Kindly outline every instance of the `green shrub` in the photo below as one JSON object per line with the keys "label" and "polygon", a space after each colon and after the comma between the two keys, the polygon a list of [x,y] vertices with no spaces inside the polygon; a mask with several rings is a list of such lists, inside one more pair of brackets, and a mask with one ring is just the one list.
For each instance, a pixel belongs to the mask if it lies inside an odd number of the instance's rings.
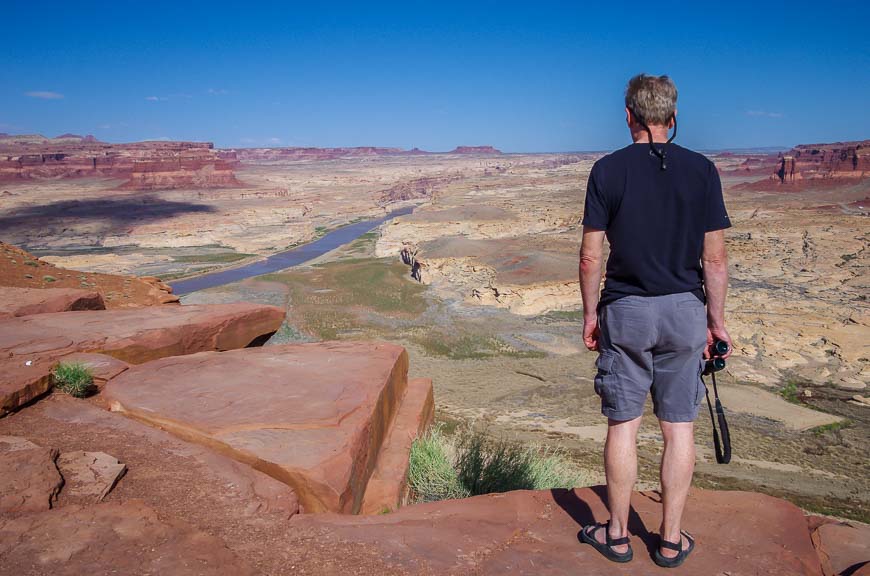
{"label": "green shrub", "polygon": [[94,390],[93,376],[87,367],[78,363],[67,363],[61,362],[55,369],[52,375],[53,385],[62,391],[75,397],[82,398],[91,394]]}
{"label": "green shrub", "polygon": [[793,380],[788,380],[780,392],[780,395],[787,401],[793,403],[799,403],[799,397],[800,391],[799,391],[797,382]]}
{"label": "green shrub", "polygon": [[465,497],[470,494],[461,486],[457,472],[454,467],[454,451],[452,442],[444,435],[440,425],[435,425],[427,433],[413,442],[410,455],[409,476],[409,483],[416,502],[425,502]]}
{"label": "green shrub", "polygon": [[422,502],[523,489],[569,488],[588,485],[592,480],[565,459],[564,455],[557,450],[491,438],[484,433],[464,426],[451,438],[445,437],[442,427],[437,426],[412,444],[409,482],[415,501]]}
{"label": "green shrub", "polygon": [[55,282],[56,280],[56,278],[50,275],[44,275],[43,277],[43,281],[49,283]]}

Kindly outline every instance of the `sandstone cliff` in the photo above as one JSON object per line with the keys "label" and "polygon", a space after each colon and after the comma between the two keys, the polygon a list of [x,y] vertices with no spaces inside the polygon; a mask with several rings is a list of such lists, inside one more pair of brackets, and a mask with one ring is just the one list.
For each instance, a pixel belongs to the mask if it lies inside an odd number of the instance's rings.
{"label": "sandstone cliff", "polygon": [[799,145],[785,153],[778,156],[777,166],[771,179],[786,184],[808,179],[860,179],[870,175],[870,139],[858,142],[841,142],[826,144],[815,144]]}
{"label": "sandstone cliff", "polygon": [[51,139],[36,135],[14,136],[0,136],[0,181],[7,181],[70,178],[92,176],[112,177],[126,179],[123,188],[139,190],[230,187],[240,185],[232,172],[237,162],[233,153],[217,153],[211,143],[160,141],[114,144],[100,142],[91,136],[81,137],[69,134]]}

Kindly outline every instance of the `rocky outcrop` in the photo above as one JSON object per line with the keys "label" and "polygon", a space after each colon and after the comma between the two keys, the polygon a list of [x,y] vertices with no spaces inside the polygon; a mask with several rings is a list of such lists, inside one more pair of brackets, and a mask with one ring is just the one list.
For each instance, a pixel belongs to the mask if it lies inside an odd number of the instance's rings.
{"label": "rocky outcrop", "polygon": [[[228,350],[262,343],[281,326],[285,312],[277,307],[241,303],[207,306],[155,307],[108,311],[61,312],[0,320],[0,416],[17,409],[48,392],[51,386],[51,370],[64,357],[77,352],[98,352],[134,364],[141,363],[167,356],[190,354],[210,350]],[[121,366],[106,366],[107,373],[118,371]]]}
{"label": "rocky outcrop", "polygon": [[0,137],[0,181],[104,176],[127,179],[122,188],[137,190],[230,187],[240,185],[232,172],[237,162],[233,153],[217,153],[209,142],[192,142],[158,141],[123,144],[109,144],[87,137],[65,135],[53,140],[37,136],[12,136]]}
{"label": "rocky outcrop", "polygon": [[[1,290],[6,290],[11,288],[44,289],[48,288],[92,292],[98,293],[105,307],[111,309],[136,307],[178,302],[178,297],[172,294],[172,288],[155,277],[136,277],[78,271],[59,267],[36,257],[24,250],[10,244],[0,242],[0,282]],[[10,292],[5,296],[0,292],[0,318],[3,314],[3,310],[16,310],[20,308],[13,300],[14,294]],[[52,292],[35,291],[27,293],[30,304],[43,298],[50,299]],[[98,305],[95,300],[91,300],[91,309]],[[54,299],[51,307],[59,305]],[[47,310],[47,306],[36,309]]]}
{"label": "rocky outcrop", "polygon": [[[391,514],[375,516],[301,515],[290,520],[302,536],[329,540],[334,548],[357,546],[375,550],[394,570],[417,574],[501,576],[518,575],[553,576],[565,574],[611,575],[620,571],[590,546],[578,543],[577,534],[583,524],[607,519],[604,486],[572,490],[520,491],[412,506]],[[773,576],[821,576],[822,572],[802,510],[788,502],[756,493],[692,490],[683,523],[696,538],[697,548],[679,572],[692,576],[719,574],[763,574]],[[657,493],[635,493],[632,498],[632,515],[629,526],[635,558],[625,569],[624,574],[659,573],[647,551],[657,545],[662,506]]]}
{"label": "rocky outcrop", "polygon": [[211,149],[199,148],[179,154],[134,161],[131,170],[130,179],[121,187],[126,189],[141,190],[156,190],[186,188],[199,189],[235,187],[242,184],[235,178],[234,170],[235,163],[229,155],[225,154],[217,157]]}
{"label": "rocky outcrop", "polygon": [[870,176],[870,140],[855,142],[845,142],[799,145],[778,156],[776,169],[771,179],[783,184],[793,184],[802,180],[854,180]]}
{"label": "rocky outcrop", "polygon": [[10,574],[51,574],[59,576],[75,576],[83,574],[171,574],[175,576],[222,576],[228,574],[243,576],[255,574],[250,568],[230,551],[220,539],[200,531],[183,521],[160,516],[141,501],[133,500],[122,503],[105,503],[85,507],[72,505],[42,513],[12,518],[0,518],[0,555],[3,559],[3,571]]}
{"label": "rocky outcrop", "polygon": [[98,292],[65,288],[47,289],[15,288],[0,286],[0,319],[14,317],[45,313],[84,310],[104,310],[105,306],[102,297]]}
{"label": "rocky outcrop", "polygon": [[96,352],[106,354],[133,364],[138,364],[167,356],[182,355],[211,350],[229,350],[263,342],[277,330],[283,321],[285,312],[282,308],[244,303],[231,304],[158,307],[105,311],[91,311],[44,314],[0,321],[0,354],[17,362],[35,358],[58,358],[74,352]]}
{"label": "rocky outcrop", "polygon": [[431,198],[437,189],[462,178],[458,176],[445,176],[443,177],[425,177],[401,182],[381,192],[378,204],[384,206],[399,202]]}
{"label": "rocky outcrop", "polygon": [[[184,439],[200,443],[247,464],[293,487],[305,512],[329,511],[358,513],[379,456],[397,417],[399,426],[395,442],[407,461],[409,448],[402,436],[424,429],[432,419],[431,381],[416,382],[406,405],[408,355],[402,347],[384,343],[327,342],[314,344],[273,346],[222,353],[208,353],[160,360],[132,368],[108,383],[103,394],[111,409],[164,429]],[[380,495],[375,499],[379,505],[396,508],[399,501],[384,501]],[[390,470],[388,474],[404,483],[404,475]]]}

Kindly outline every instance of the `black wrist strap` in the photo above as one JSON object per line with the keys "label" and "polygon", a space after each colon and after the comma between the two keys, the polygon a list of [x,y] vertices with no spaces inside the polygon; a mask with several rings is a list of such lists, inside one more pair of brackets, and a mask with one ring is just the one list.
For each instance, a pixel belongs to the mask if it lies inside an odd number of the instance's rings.
{"label": "black wrist strap", "polygon": [[[713,386],[715,402],[715,417],[713,406],[710,401],[709,390],[704,381],[705,393],[710,414],[713,433],[714,446],[717,463],[722,464],[728,464],[731,460],[731,447],[730,434],[723,407],[720,401],[717,388],[715,372],[710,373]],[[717,419],[719,429],[717,432]],[[720,441],[720,431],[721,433],[721,444]]]}

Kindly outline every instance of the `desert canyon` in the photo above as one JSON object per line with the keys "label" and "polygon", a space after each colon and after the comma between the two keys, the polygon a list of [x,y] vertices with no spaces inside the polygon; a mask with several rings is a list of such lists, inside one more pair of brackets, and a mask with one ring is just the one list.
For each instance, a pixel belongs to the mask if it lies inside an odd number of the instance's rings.
{"label": "desert canyon", "polygon": [[[166,141],[113,144],[69,134],[56,137],[0,135],[0,574],[150,573],[155,574],[566,574],[637,574],[640,568],[616,568],[575,539],[580,526],[605,513],[601,451],[607,427],[592,387],[595,355],[582,346],[578,256],[586,179],[599,153],[505,154],[490,146],[460,146],[443,153],[377,147],[216,149],[211,143]],[[799,145],[790,150],[709,152],[721,175],[733,227],[726,234],[731,266],[727,316],[736,351],[718,381],[730,423],[735,459],[727,466],[715,464],[710,423],[703,412],[696,425],[699,460],[686,523],[701,543],[685,574],[870,575],[870,280],[870,141]],[[410,445],[434,423],[446,431],[465,424],[517,442],[556,448],[587,474],[588,487],[479,495],[468,499],[414,504],[407,480]],[[644,418],[633,532],[653,548],[661,435],[653,418]],[[83,400],[53,390],[52,370],[73,360],[90,368],[97,391]],[[255,267],[280,253],[298,256],[301,264],[267,269]],[[187,289],[217,271],[229,275],[209,289]]]}

